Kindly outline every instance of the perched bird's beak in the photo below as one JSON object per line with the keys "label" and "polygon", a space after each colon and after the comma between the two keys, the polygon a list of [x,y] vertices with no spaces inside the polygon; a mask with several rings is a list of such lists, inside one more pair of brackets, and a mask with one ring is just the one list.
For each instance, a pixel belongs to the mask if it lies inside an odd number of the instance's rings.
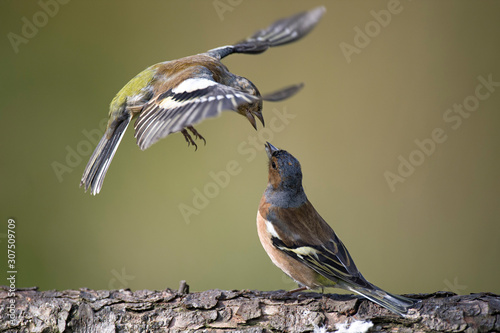
{"label": "perched bird's beak", "polygon": [[267,141],[265,147],[268,158],[271,159],[272,155],[272,153],[279,150],[279,149],[275,147],[271,144],[268,142]]}

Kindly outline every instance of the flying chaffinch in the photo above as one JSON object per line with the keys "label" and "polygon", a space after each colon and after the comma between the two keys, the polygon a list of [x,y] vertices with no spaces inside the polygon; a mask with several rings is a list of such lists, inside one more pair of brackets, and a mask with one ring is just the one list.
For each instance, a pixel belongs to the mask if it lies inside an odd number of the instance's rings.
{"label": "flying chaffinch", "polygon": [[188,143],[197,147],[188,130],[198,139],[206,140],[192,127],[205,119],[217,116],[224,110],[232,110],[246,117],[256,129],[255,116],[264,124],[262,113],[262,100],[279,101],[290,97],[302,88],[302,84],[294,85],[267,95],[261,96],[256,86],[246,78],[233,74],[221,63],[221,59],[233,53],[256,54],[264,52],[269,48],[293,42],[303,37],[315,27],[325,11],[324,7],[317,8],[277,21],[266,28],[257,32],[252,36],[238,43],[213,49],[203,53],[175,60],[155,64],[138,74],[119,91],[110,104],[109,119],[106,131],[89,160],[82,177],[80,185],[87,191],[89,186],[93,195],[100,192],[106,172],[126,129],[133,118],[137,117],[134,127],[137,143],[143,151],[156,142],[172,133],[181,132]]}
{"label": "flying chaffinch", "polygon": [[388,293],[368,282],[361,274],[354,263],[347,249],[332,229],[319,214],[307,198],[302,186],[302,173],[299,161],[286,151],[278,149],[268,142],[265,147],[269,160],[269,173],[268,184],[260,202],[257,218],[257,227],[260,240],[265,250],[275,265],[299,284],[300,288],[293,291],[329,287],[336,287],[355,292],[397,314],[404,316],[409,308],[413,306],[417,301],[401,296]]}

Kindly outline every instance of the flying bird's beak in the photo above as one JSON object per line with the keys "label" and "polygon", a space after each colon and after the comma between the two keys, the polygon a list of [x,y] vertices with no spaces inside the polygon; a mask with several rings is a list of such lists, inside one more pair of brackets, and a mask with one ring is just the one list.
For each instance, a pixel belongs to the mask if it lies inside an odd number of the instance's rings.
{"label": "flying bird's beak", "polygon": [[257,127],[256,122],[254,116],[251,112],[247,110],[246,112],[246,116],[249,121],[254,128],[256,131],[257,129]]}
{"label": "flying bird's beak", "polygon": [[272,153],[279,150],[279,149],[275,147],[271,144],[268,142],[267,141],[265,147],[268,158],[271,159],[272,155]]}
{"label": "flying bird's beak", "polygon": [[257,111],[254,115],[258,118],[264,127],[265,127],[265,124],[263,114],[260,112],[257,113]]}

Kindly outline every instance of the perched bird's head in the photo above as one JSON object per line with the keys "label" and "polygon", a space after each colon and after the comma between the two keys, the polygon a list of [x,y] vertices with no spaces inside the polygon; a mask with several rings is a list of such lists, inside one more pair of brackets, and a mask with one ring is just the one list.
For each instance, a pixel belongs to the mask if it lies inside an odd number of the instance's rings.
{"label": "perched bird's head", "polygon": [[278,149],[268,142],[267,141],[265,147],[269,160],[269,182],[268,186],[270,186],[275,190],[280,191],[303,192],[302,183],[302,175],[300,163],[296,158],[286,151]]}

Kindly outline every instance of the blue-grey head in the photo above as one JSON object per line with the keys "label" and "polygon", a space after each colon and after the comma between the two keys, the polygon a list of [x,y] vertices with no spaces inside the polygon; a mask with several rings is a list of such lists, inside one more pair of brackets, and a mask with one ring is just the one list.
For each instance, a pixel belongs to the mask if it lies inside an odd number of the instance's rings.
{"label": "blue-grey head", "polygon": [[[291,207],[299,205],[306,201],[306,197],[302,185],[302,175],[300,163],[296,158],[286,151],[278,149],[268,142],[267,142],[265,147],[269,160],[269,171],[268,186],[266,190],[266,194],[268,201],[276,201],[271,203],[280,206],[289,206]],[[274,200],[270,196],[274,196]]]}

